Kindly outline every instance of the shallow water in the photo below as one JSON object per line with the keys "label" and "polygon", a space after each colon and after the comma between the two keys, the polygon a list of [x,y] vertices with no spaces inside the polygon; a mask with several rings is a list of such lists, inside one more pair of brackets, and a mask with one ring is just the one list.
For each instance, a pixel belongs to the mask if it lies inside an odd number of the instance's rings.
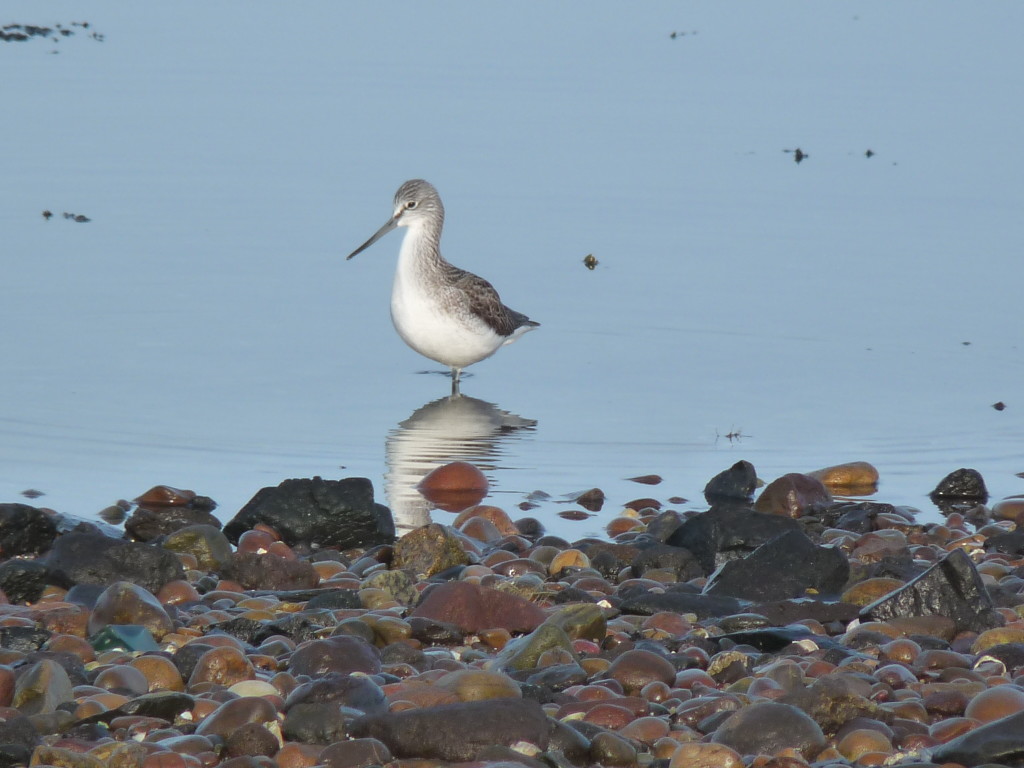
{"label": "shallow water", "polygon": [[[927,4],[787,3],[751,7],[593,4],[586,9],[477,7],[470,18],[459,4],[348,7],[312,2],[290,15],[274,5],[181,3],[137,8],[107,1],[90,4],[8,2],[6,24],[91,23],[68,38],[0,43],[2,68],[4,167],[0,196],[4,376],[0,377],[0,500],[15,501],[29,487],[47,494],[34,503],[85,516],[161,482],[215,497],[226,520],[259,488],[295,476],[366,476],[409,525],[428,514],[409,488],[431,465],[459,457],[481,462],[493,484],[492,500],[512,512],[536,489],[555,499],[530,512],[570,538],[598,532],[624,501],[643,496],[699,498],[707,479],[741,458],[752,461],[763,479],[849,460],[870,460],[882,473],[878,498],[936,515],[925,495],[947,471],[968,465],[981,471],[995,497],[1024,492],[1024,368],[1021,351],[1022,159],[1024,60],[1017,43],[1024,7],[1004,2],[962,7]],[[448,381],[396,337],[386,309],[400,234],[392,234],[350,263],[342,258],[385,221],[396,186],[417,175],[436,183],[448,208],[443,250],[451,261],[491,279],[507,302],[543,326],[466,373],[463,404],[445,407]],[[566,496],[594,485],[610,496],[602,516],[578,524],[556,518]],[[624,480],[648,472],[666,479],[653,488]]]}

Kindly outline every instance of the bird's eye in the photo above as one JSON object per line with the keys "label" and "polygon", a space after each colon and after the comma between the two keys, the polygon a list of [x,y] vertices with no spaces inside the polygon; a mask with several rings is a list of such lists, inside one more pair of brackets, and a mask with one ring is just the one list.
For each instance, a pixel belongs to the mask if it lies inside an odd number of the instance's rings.
{"label": "bird's eye", "polygon": [[417,207],[417,201],[413,200],[406,202],[405,209],[409,210],[413,209]]}

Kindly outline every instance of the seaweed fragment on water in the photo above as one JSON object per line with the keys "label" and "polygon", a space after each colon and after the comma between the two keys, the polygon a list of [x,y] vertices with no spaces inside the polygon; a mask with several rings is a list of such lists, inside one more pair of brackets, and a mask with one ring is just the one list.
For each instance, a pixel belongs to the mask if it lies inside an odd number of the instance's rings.
{"label": "seaweed fragment on water", "polygon": [[[12,23],[0,27],[0,42],[24,42],[35,38],[47,39],[54,43],[59,42],[61,38],[67,38],[75,35],[75,27],[85,31],[90,30],[90,23],[73,21],[67,26],[56,24],[52,27],[40,25]],[[93,30],[86,36],[98,42],[103,42],[104,35]]]}

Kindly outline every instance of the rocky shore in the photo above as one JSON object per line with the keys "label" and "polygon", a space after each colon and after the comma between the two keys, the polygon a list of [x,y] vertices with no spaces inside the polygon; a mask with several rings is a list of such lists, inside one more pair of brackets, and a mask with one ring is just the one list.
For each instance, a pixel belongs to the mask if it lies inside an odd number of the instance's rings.
{"label": "rocky shore", "polygon": [[159,486],[136,500],[121,532],[25,504],[0,505],[0,765],[137,768],[360,768],[377,765],[413,768],[447,765],[559,768],[596,765],[648,768],[798,768],[802,766],[1024,766],[1024,525],[1024,498],[989,505],[981,475],[962,469],[941,481],[932,496],[946,512],[943,524],[919,524],[913,511],[878,502],[840,500],[878,482],[873,466],[861,463],[779,478],[757,493],[754,467],[741,461],[707,483],[707,511],[679,513],[653,496],[608,523],[608,538],[572,541],[546,534],[542,522],[478,502],[487,489],[469,467],[424,482],[423,495],[478,495],[447,526],[435,522],[396,537],[394,523],[367,479],[300,479],[262,490],[222,528],[207,497]]}

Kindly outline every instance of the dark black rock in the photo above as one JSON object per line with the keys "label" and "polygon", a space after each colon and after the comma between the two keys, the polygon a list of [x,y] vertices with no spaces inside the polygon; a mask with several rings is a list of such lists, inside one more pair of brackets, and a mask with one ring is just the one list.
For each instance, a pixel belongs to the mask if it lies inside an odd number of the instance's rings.
{"label": "dark black rock", "polygon": [[175,651],[171,658],[172,661],[179,671],[184,681],[191,677],[200,658],[206,651],[211,650],[214,646],[201,642],[195,641],[182,646]]}
{"label": "dark black rock", "polygon": [[638,615],[651,615],[663,611],[669,611],[679,613],[695,613],[700,619],[730,615],[740,612],[740,602],[734,598],[667,591],[662,593],[649,592],[628,596],[619,607],[620,613]]}
{"label": "dark black rock", "polygon": [[139,543],[113,539],[98,534],[71,532],[58,537],[46,559],[51,581],[61,586],[69,587],[81,583],[108,586],[118,581],[130,581],[155,594],[169,581],[184,579],[184,571],[180,561],[174,554],[160,548]]}
{"label": "dark black rock", "polygon": [[45,564],[32,560],[9,559],[0,564],[0,588],[10,601],[16,603],[34,603],[41,597],[47,584],[48,572]]}
{"label": "dark black rock", "polygon": [[66,602],[77,604],[92,609],[100,596],[105,591],[106,586],[99,584],[89,584],[83,583],[76,585],[69,589],[65,597]]}
{"label": "dark black rock", "polygon": [[18,744],[4,742],[0,742],[0,768],[18,768],[28,765],[31,759],[32,749]]}
{"label": "dark black rock", "polygon": [[808,687],[793,691],[779,698],[779,702],[793,705],[801,709],[817,722],[826,734],[833,734],[846,723],[855,718],[862,718],[887,720],[890,716],[876,704],[866,697],[870,690],[870,683],[840,673],[829,673],[818,678]]}
{"label": "dark black rock", "polygon": [[1024,643],[1003,643],[988,648],[983,652],[982,656],[990,656],[1002,662],[1006,666],[1008,676],[1015,677],[1024,672]]}
{"label": "dark black rock", "polygon": [[412,632],[412,638],[428,646],[437,645],[458,645],[464,642],[465,636],[461,629],[455,624],[418,616],[412,616],[407,619]]}
{"label": "dark black rock", "polygon": [[932,615],[937,614],[953,619],[956,623],[957,631],[982,631],[1003,625],[1003,618],[994,608],[992,602],[970,557],[962,549],[956,549],[932,567],[897,591],[881,598],[863,608],[861,612],[862,619],[884,621],[895,617]]}
{"label": "dark black rock", "polygon": [[40,509],[20,503],[0,503],[0,556],[6,558],[41,553],[50,548],[57,533],[56,523]]}
{"label": "dark black rock", "polygon": [[811,640],[820,647],[834,647],[839,644],[825,636],[817,635],[804,625],[792,625],[783,627],[756,628],[732,632],[712,638],[717,641],[728,640],[737,645],[747,645],[767,653],[775,653],[798,641],[807,639]]}
{"label": "dark black rock", "polygon": [[473,761],[484,749],[496,745],[510,746],[522,741],[546,750],[549,740],[549,722],[538,702],[525,699],[494,699],[480,702],[466,702],[364,717],[352,722],[351,729],[352,736],[377,738],[387,746],[395,757],[434,759],[448,761]]}
{"label": "dark black rock", "polygon": [[840,622],[847,624],[859,617],[860,607],[851,603],[824,601],[805,598],[755,604],[748,609],[752,612],[763,615],[775,626],[784,626],[805,619],[810,619],[825,624],[832,622]]}
{"label": "dark black rock", "polygon": [[244,589],[259,590],[300,590],[315,587],[319,580],[313,565],[306,560],[290,560],[267,553],[243,552],[236,551],[231,556],[230,564],[225,568],[225,575],[239,582]]}
{"label": "dark black rock", "polygon": [[987,552],[997,552],[1015,556],[1024,555],[1024,527],[1019,527],[1012,531],[992,536],[985,541],[984,547]]}
{"label": "dark black rock", "polygon": [[185,693],[172,691],[158,691],[144,694],[133,699],[118,707],[81,719],[75,723],[75,727],[95,723],[108,723],[116,718],[126,716],[134,716],[160,718],[172,722],[181,714],[195,707],[195,697]]}
{"label": "dark black rock", "polygon": [[236,617],[232,619],[214,624],[208,628],[208,632],[220,632],[239,639],[253,646],[257,645],[275,633],[267,628],[267,622],[241,617]]}
{"label": "dark black rock", "polygon": [[311,677],[319,677],[333,672],[344,674],[355,672],[362,672],[368,674],[375,674],[381,670],[380,652],[371,644],[357,637],[350,635],[337,635],[326,638],[310,641],[299,646],[290,657],[290,671],[297,676],[305,674]]}
{"label": "dark black rock", "polygon": [[967,766],[980,766],[986,764],[996,764],[1004,766],[1024,766],[1024,712],[1019,712],[979,727],[945,744],[935,747],[932,753],[932,761],[938,763],[956,763]]}
{"label": "dark black rock", "polygon": [[686,581],[703,576],[703,569],[695,556],[687,549],[666,544],[656,544],[641,550],[632,563],[632,570],[635,577],[642,577],[649,569],[660,569],[669,571],[675,574],[677,581]]}
{"label": "dark black rock", "polygon": [[32,627],[4,626],[0,629],[0,648],[29,653],[37,650],[47,642],[52,635],[50,631]]}
{"label": "dark black rock", "polygon": [[748,501],[752,499],[756,486],[757,480],[755,468],[749,461],[741,460],[728,469],[713,477],[707,484],[704,490],[704,494],[709,504],[713,504],[724,499],[729,499],[741,501]]}
{"label": "dark black rock", "polygon": [[570,586],[553,594],[549,600],[554,604],[559,605],[569,603],[592,603],[597,602],[597,599],[589,593],[575,587]]}
{"label": "dark black rock", "polygon": [[931,493],[931,497],[977,500],[983,502],[988,498],[988,493],[983,479],[980,473],[973,469],[961,468],[944,477]]}
{"label": "dark black rock", "polygon": [[711,507],[708,511],[690,518],[666,540],[667,544],[688,549],[696,556],[706,576],[711,573],[724,562],[741,557],[784,532],[800,529],[800,524],[794,519],[777,515],[755,512],[747,506],[720,504]]}
{"label": "dark black rock", "polygon": [[352,589],[334,589],[322,591],[307,602],[307,610],[316,609],[338,609],[361,608],[362,604],[359,597],[358,590]]}
{"label": "dark black rock", "polygon": [[125,531],[132,540],[148,542],[192,525],[208,525],[220,529],[221,523],[209,510],[185,506],[165,506],[157,508],[138,507],[124,523]]}
{"label": "dark black rock", "polygon": [[816,546],[798,529],[782,534],[763,544],[745,558],[725,563],[709,580],[704,590],[704,594],[762,601],[780,600],[803,597],[811,590],[816,594],[830,595],[840,592],[849,577],[849,564],[844,554],[836,548]]}
{"label": "dark black rock", "polygon": [[394,522],[388,508],[373,501],[373,486],[367,478],[348,478],[340,480],[325,480],[316,476],[311,479],[289,479],[277,486],[262,488],[223,529],[229,540],[236,544],[241,534],[262,522],[278,532],[287,545],[316,545],[344,549],[391,543],[395,538]]}
{"label": "dark black rock", "polygon": [[228,736],[225,742],[224,754],[229,758],[262,756],[269,757],[275,754],[280,747],[277,737],[262,724],[253,722],[243,724]]}
{"label": "dark black rock", "polygon": [[863,501],[865,502],[835,502],[817,515],[825,526],[850,531],[856,533],[865,533],[879,529],[876,521],[878,514],[898,514],[893,505],[884,503]]}
{"label": "dark black rock", "polygon": [[586,684],[589,675],[578,663],[571,663],[551,665],[540,669],[528,669],[513,673],[514,679],[521,680],[531,685],[545,688],[554,691],[561,691],[571,686]]}
{"label": "dark black rock", "polygon": [[311,610],[307,607],[301,615],[295,614],[268,622],[265,626],[273,635],[282,635],[289,638],[299,644],[320,636],[326,627],[335,625],[336,621],[328,610],[316,611]]}
{"label": "dark black rock", "polygon": [[383,691],[373,680],[365,676],[334,673],[329,674],[298,686],[290,692],[285,702],[283,711],[287,713],[290,709],[301,704],[322,704],[329,703],[358,710],[363,714],[380,714],[388,711],[388,704]]}
{"label": "dark black rock", "polygon": [[6,747],[17,746],[30,752],[36,746],[40,743],[40,736],[29,717],[12,708],[5,711],[4,715],[0,719],[0,743]]}
{"label": "dark black rock", "polygon": [[394,642],[383,647],[380,652],[382,665],[388,666],[396,664],[406,664],[420,671],[424,671],[430,668],[431,662],[424,652],[404,642]]}
{"label": "dark black rock", "polygon": [[677,511],[669,509],[662,512],[647,525],[646,534],[657,541],[663,542],[683,524],[684,519]]}

